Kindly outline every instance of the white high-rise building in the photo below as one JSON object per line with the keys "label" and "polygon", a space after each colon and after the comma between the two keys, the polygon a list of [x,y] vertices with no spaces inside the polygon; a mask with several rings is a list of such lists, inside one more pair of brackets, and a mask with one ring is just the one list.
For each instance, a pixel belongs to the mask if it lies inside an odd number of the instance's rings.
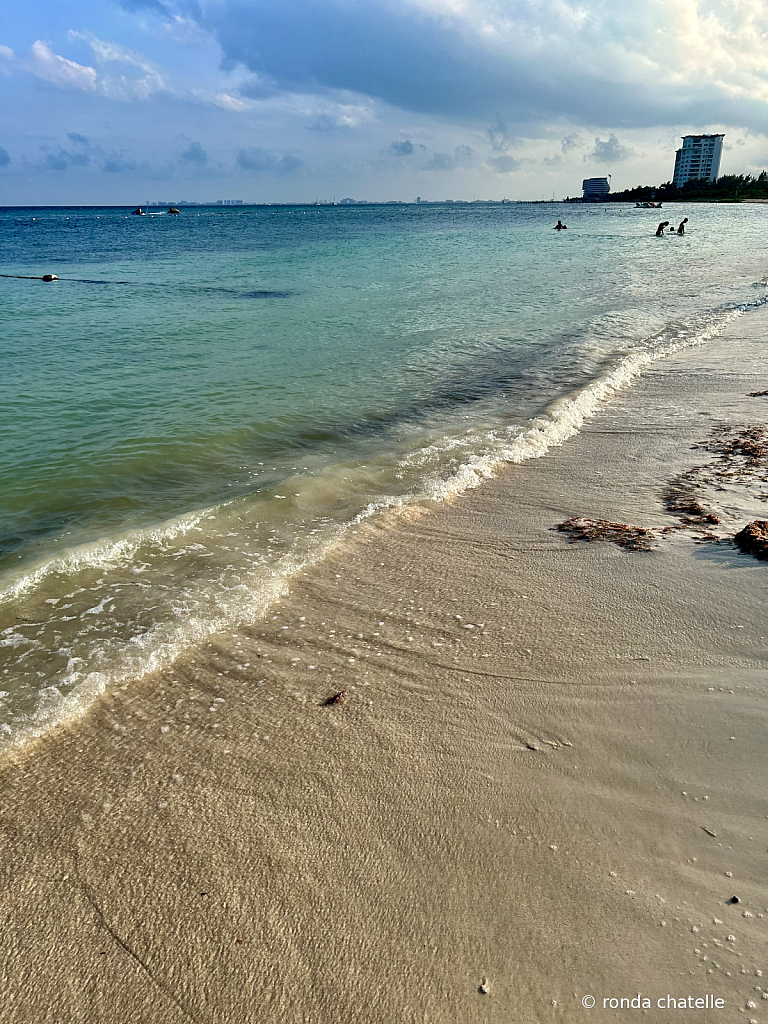
{"label": "white high-rise building", "polygon": [[691,180],[702,179],[712,182],[716,181],[719,175],[720,163],[724,134],[694,135],[683,137],[683,146],[677,150],[673,180],[673,184],[679,187]]}
{"label": "white high-rise building", "polygon": [[583,195],[583,200],[598,200],[603,199],[610,193],[610,185],[608,177],[598,178],[594,178],[584,179],[582,183]]}

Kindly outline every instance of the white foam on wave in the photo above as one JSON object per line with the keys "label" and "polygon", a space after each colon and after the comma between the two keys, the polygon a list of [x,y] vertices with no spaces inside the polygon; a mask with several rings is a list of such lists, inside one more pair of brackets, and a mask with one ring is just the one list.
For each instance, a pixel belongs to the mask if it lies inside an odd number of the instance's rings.
{"label": "white foam on wave", "polygon": [[226,592],[212,595],[210,604],[200,601],[200,607],[215,608],[213,612],[188,614],[185,608],[178,608],[176,616],[125,642],[106,641],[98,657],[101,662],[110,661],[110,669],[89,670],[81,658],[70,657],[66,672],[56,683],[40,690],[33,713],[15,716],[10,723],[0,724],[0,750],[20,747],[43,735],[56,726],[73,721],[83,716],[98,697],[110,687],[145,676],[169,666],[188,648],[239,622],[252,621],[263,616],[269,607],[286,593],[291,578],[324,558],[344,530],[339,526],[317,543],[312,551],[301,559],[287,554],[271,568],[268,577],[232,588]]}
{"label": "white foam on wave", "polygon": [[[504,434],[492,430],[482,439],[487,450],[481,455],[473,455],[446,478],[434,475],[425,481],[424,498],[439,501],[451,500],[496,475],[503,466],[541,457],[579,432],[586,421],[596,415],[600,408],[620,391],[633,383],[648,365],[691,346],[703,343],[720,333],[724,327],[749,309],[765,303],[764,299],[711,315],[705,324],[691,322],[675,337],[665,338],[647,349],[628,354],[607,374],[592,382],[575,395],[551,405],[545,416],[534,418],[526,428],[512,427]],[[439,453],[456,449],[456,439],[447,439],[445,445],[433,445],[409,456],[407,462],[412,465],[420,457],[426,459]]]}
{"label": "white foam on wave", "polygon": [[188,514],[147,530],[135,530],[116,538],[107,538],[72,548],[59,557],[46,560],[33,569],[26,568],[0,590],[0,602],[15,600],[39,586],[46,578],[55,575],[72,575],[84,569],[108,569],[126,565],[133,561],[140,549],[150,543],[159,547],[197,527],[201,520],[225,505],[220,505],[215,508]]}

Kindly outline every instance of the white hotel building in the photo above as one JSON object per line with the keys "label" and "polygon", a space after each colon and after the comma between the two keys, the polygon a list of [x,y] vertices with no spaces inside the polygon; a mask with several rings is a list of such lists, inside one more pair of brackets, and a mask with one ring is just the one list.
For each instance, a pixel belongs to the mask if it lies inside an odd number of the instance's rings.
{"label": "white hotel building", "polygon": [[683,137],[683,146],[677,150],[673,180],[674,185],[680,187],[690,180],[703,179],[713,183],[719,176],[720,163],[724,134],[713,135],[693,135]]}

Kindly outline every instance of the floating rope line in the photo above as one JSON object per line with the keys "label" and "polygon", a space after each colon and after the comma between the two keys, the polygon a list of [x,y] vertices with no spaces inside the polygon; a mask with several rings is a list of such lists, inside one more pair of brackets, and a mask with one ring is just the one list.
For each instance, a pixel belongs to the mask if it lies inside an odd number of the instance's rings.
{"label": "floating rope line", "polygon": [[[229,288],[214,286],[200,286],[190,285],[183,282],[176,286],[185,289],[192,289],[197,292],[228,295],[239,298],[256,299],[283,299],[291,297],[297,293],[285,290],[266,290],[240,291]],[[94,284],[99,285],[133,285],[143,288],[150,288],[167,289],[170,285],[166,283],[158,284],[152,283],[120,280],[114,281],[91,279],[60,278],[54,274],[48,274],[40,276],[0,274],[0,278],[30,280],[36,280],[48,282],[61,280],[65,282]]]}
{"label": "floating rope line", "polygon": [[125,281],[118,281],[112,282],[103,280],[83,279],[71,279],[67,278],[61,279],[56,274],[46,274],[41,276],[23,275],[0,274],[2,278],[30,280],[39,280],[47,282],[62,280],[70,282],[81,283],[104,284],[128,284],[131,282]]}
{"label": "floating rope line", "polygon": [[10,278],[32,280],[40,280],[48,282],[52,281],[59,280],[58,276],[53,274],[48,274],[41,276],[15,275],[2,274],[0,276],[6,278]]}

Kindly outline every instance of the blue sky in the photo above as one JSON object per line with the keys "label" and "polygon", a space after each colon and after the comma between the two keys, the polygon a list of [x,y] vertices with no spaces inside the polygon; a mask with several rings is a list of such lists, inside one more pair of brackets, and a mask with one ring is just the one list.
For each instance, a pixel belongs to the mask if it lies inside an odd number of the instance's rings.
{"label": "blue sky", "polygon": [[583,176],[611,174],[614,188],[669,180],[681,133],[718,130],[727,133],[721,172],[753,172],[768,165],[768,0],[444,0],[134,0],[25,4],[12,0],[0,26],[0,204],[141,203],[151,200],[241,198],[247,201],[296,201],[349,196],[362,199],[535,198],[578,194]]}

